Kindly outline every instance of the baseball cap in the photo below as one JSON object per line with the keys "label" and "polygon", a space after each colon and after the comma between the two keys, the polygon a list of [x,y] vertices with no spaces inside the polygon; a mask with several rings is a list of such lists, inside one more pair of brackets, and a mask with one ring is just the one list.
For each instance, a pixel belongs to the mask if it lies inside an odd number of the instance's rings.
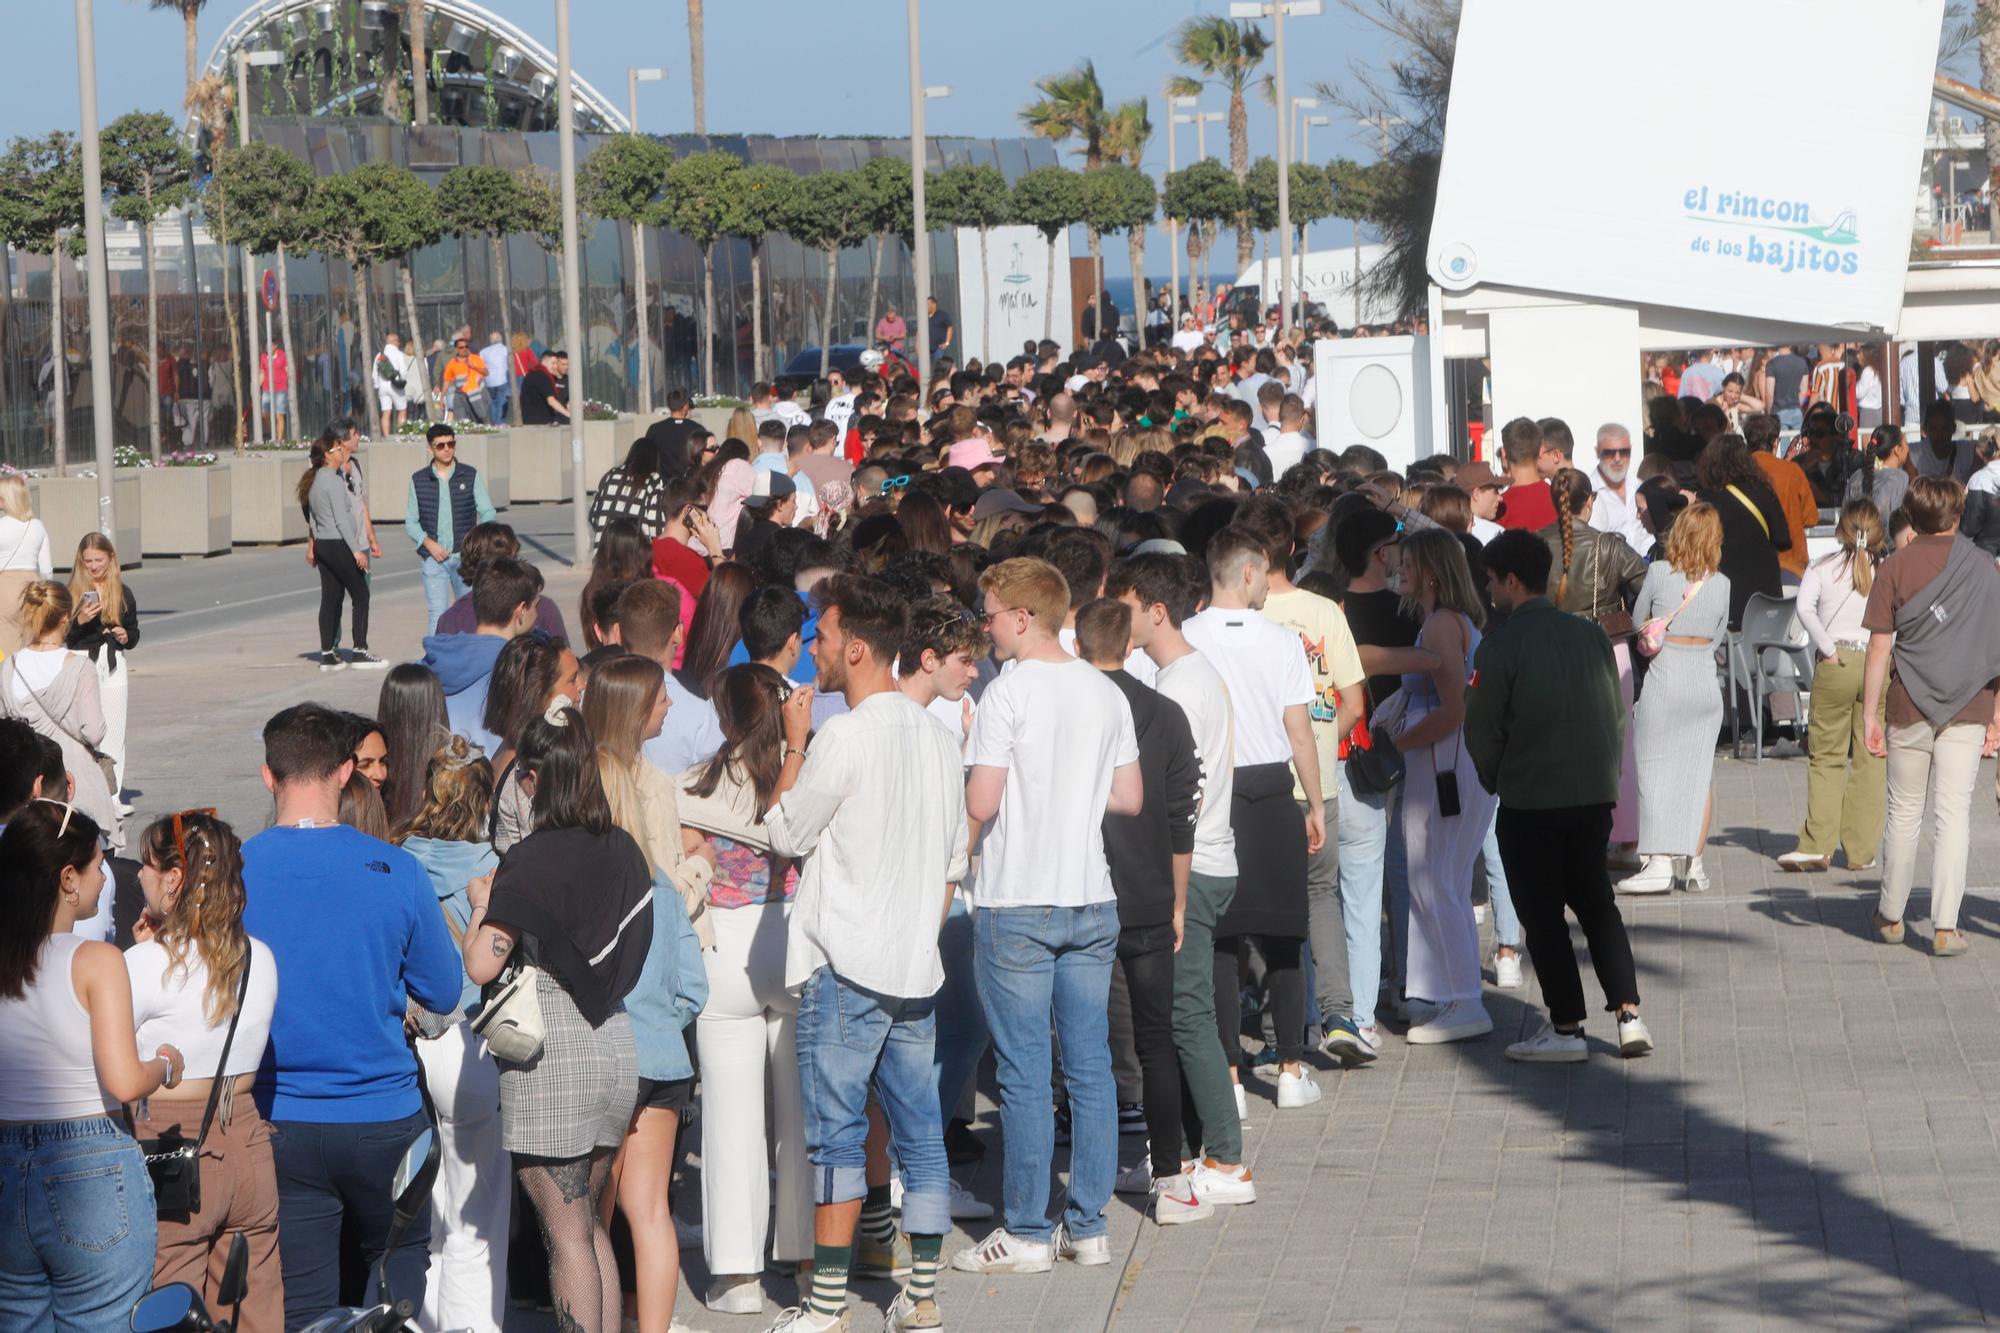
{"label": "baseball cap", "polygon": [[983,467],[999,465],[1005,461],[1004,455],[997,454],[993,451],[990,441],[976,436],[958,441],[948,448],[946,466],[963,468],[971,472]]}
{"label": "baseball cap", "polygon": [[982,493],[972,509],[972,518],[974,523],[999,514],[1008,513],[1039,514],[1046,506],[1025,500],[1015,491],[1005,488],[992,488]]}
{"label": "baseball cap", "polygon": [[789,475],[775,470],[760,470],[755,483],[756,491],[743,499],[743,505],[758,509],[768,505],[774,505],[795,494],[797,486]]}
{"label": "baseball cap", "polygon": [[1498,487],[1502,484],[1488,464],[1476,461],[1463,464],[1457,469],[1454,478],[1454,484],[1469,495],[1485,487]]}

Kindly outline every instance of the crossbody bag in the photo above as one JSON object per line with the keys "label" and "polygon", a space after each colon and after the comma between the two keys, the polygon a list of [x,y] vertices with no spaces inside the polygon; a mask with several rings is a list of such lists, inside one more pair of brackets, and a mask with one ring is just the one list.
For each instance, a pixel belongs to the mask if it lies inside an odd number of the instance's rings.
{"label": "crossbody bag", "polygon": [[1672,623],[1704,586],[1707,580],[1703,579],[1694,582],[1685,589],[1680,602],[1673,613],[1665,617],[1653,617],[1639,628],[1636,641],[1642,653],[1650,657],[1658,654],[1663,649],[1668,631]]}
{"label": "crossbody bag", "polygon": [[157,1215],[163,1218],[197,1214],[201,1208],[201,1180],[199,1154],[218,1109],[230,1050],[247,999],[254,954],[246,949],[243,971],[237,990],[236,1002],[197,1137],[190,1142],[175,1126],[158,1138],[137,1140],[152,1184]]}
{"label": "crossbody bag", "polygon": [[5,673],[4,681],[0,681],[0,707],[12,696],[11,684],[18,682],[27,693],[49,723],[80,747],[93,759],[103,775],[108,790],[115,800],[119,792],[115,761],[66,725],[54,711],[50,709],[39,693],[19,673],[11,659],[0,665],[0,671]]}

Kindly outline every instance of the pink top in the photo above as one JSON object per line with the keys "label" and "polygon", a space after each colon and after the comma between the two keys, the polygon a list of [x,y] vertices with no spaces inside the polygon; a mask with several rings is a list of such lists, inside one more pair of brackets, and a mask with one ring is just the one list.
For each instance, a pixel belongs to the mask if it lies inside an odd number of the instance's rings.
{"label": "pink top", "polygon": [[260,358],[260,388],[277,392],[284,392],[288,390],[287,364],[282,347],[263,354]]}

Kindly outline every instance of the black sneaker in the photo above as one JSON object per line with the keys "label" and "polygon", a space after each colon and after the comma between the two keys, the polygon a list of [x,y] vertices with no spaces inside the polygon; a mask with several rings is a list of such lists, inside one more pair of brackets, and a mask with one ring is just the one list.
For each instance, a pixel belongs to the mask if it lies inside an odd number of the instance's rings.
{"label": "black sneaker", "polygon": [[318,669],[323,672],[328,672],[346,669],[347,664],[336,651],[328,650],[320,654],[318,660]]}
{"label": "black sneaker", "polygon": [[943,1139],[950,1165],[962,1165],[975,1164],[983,1161],[987,1149],[966,1120],[952,1119],[944,1129]]}
{"label": "black sneaker", "polygon": [[1070,1107],[1066,1101],[1055,1105],[1054,1120],[1054,1144],[1059,1145],[1069,1145],[1072,1139]]}
{"label": "black sneaker", "polygon": [[1354,1068],[1371,1062],[1377,1058],[1377,1052],[1369,1046],[1351,1020],[1342,1015],[1329,1015],[1322,1020],[1324,1036],[1320,1046],[1322,1052],[1338,1061],[1343,1068]]}
{"label": "black sneaker", "polygon": [[386,661],[377,657],[365,649],[357,649],[349,659],[349,664],[353,669],[368,670],[375,670],[386,669],[388,665]]}
{"label": "black sneaker", "polygon": [[1121,1135],[1147,1133],[1147,1124],[1143,1102],[1119,1102],[1117,1113],[1118,1128]]}

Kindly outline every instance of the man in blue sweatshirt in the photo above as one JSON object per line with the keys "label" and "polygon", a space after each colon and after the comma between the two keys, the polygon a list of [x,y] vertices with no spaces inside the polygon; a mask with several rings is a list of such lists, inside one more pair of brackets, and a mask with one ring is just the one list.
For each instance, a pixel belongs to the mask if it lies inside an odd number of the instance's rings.
{"label": "man in blue sweatshirt", "polygon": [[265,726],[263,780],[276,799],[275,821],[243,846],[246,930],[272,950],[283,982],[253,1094],[273,1129],[287,1329],[295,1329],[361,1293],[339,1290],[343,1225],[371,1270],[385,1264],[394,1297],[422,1306],[429,1255],[429,1219],[421,1215],[390,1254],[383,1253],[392,1213],[391,1183],[400,1157],[428,1124],[417,1085],[417,1064],[402,1035],[406,1001],[447,1013],[461,1000],[462,965],[427,875],[414,856],[338,822],[339,792],[353,769],[349,730],[342,713],[305,703],[276,714]]}
{"label": "man in blue sweatshirt", "polygon": [[482,566],[472,595],[476,624],[473,634],[431,634],[423,640],[426,652],[421,664],[437,675],[446,697],[447,713],[452,732],[483,748],[489,758],[496,754],[502,742],[485,727],[483,718],[493,666],[504,644],[534,628],[543,585],[542,575],[532,564],[504,557]]}

